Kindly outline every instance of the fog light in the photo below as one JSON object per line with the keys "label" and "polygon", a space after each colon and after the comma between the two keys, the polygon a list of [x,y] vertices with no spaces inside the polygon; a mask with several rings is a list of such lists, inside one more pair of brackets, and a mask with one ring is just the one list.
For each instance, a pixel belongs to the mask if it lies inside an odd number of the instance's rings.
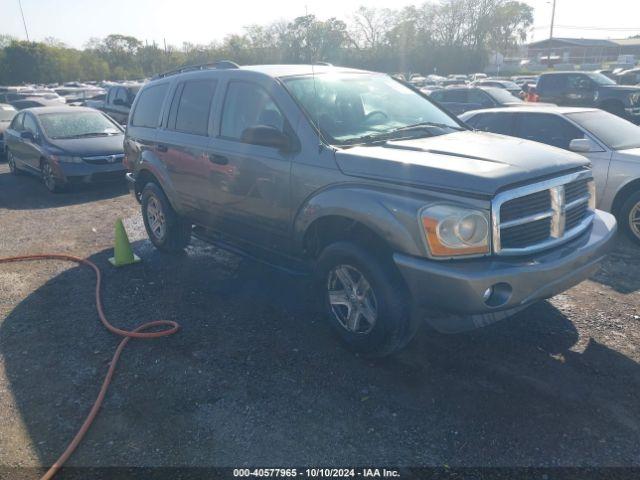
{"label": "fog light", "polygon": [[485,290],[483,294],[483,299],[485,304],[490,307],[499,307],[507,303],[511,296],[512,292],[512,287],[507,283],[501,282],[493,285]]}

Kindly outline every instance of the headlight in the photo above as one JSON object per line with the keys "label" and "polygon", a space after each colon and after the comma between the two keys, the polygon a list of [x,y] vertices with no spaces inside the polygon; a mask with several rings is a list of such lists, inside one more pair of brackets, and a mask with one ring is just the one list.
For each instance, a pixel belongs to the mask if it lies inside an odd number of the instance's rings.
{"label": "headlight", "polygon": [[471,255],[485,254],[489,253],[489,216],[487,212],[450,205],[441,204],[425,207],[420,213],[420,217],[425,233],[426,241],[431,255],[435,257],[445,257]]}
{"label": "headlight", "polygon": [[52,159],[62,163],[83,163],[82,157],[72,156],[56,155],[52,155],[51,157]]}

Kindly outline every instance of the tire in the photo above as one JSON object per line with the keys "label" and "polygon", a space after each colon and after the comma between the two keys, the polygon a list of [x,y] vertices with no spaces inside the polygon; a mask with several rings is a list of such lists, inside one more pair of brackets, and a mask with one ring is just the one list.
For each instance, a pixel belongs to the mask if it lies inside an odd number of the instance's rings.
{"label": "tire", "polygon": [[17,166],[15,162],[15,158],[8,148],[6,151],[6,156],[8,165],[11,173],[16,176],[21,175],[21,171]]}
{"label": "tire", "polygon": [[[322,252],[316,265],[315,278],[316,284],[322,295],[323,310],[333,330],[349,350],[369,356],[380,357],[392,354],[406,346],[416,333],[418,324],[411,311],[411,298],[402,278],[389,258],[379,259],[380,255],[375,255],[355,243],[340,241],[327,246]],[[346,272],[352,281],[351,289],[347,287],[343,278]],[[348,314],[356,309],[341,302],[357,305],[358,314]],[[365,288],[354,293],[353,288],[369,286],[371,294]],[[366,284],[360,281],[359,274],[364,277]]]}
{"label": "tire", "polygon": [[640,191],[637,191],[630,194],[625,200],[618,212],[617,218],[621,228],[629,238],[637,244],[640,245]]}
{"label": "tire", "polygon": [[150,182],[144,187],[141,196],[141,204],[143,221],[149,238],[156,248],[161,251],[168,253],[177,253],[182,251],[190,242],[191,237],[192,225],[184,220],[176,213],[162,189],[156,183]]}
{"label": "tire", "polygon": [[41,177],[44,184],[47,189],[52,193],[60,193],[64,189],[62,184],[55,177],[53,169],[48,161],[42,160],[40,165],[41,171]]}

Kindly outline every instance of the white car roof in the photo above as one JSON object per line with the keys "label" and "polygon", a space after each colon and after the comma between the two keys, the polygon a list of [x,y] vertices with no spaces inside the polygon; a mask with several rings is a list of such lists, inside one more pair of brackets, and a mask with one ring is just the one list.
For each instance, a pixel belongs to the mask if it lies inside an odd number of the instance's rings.
{"label": "white car roof", "polygon": [[537,113],[547,113],[561,115],[565,115],[567,114],[599,110],[595,108],[569,107],[553,106],[535,106],[530,103],[526,103],[525,106],[496,108],[477,110],[466,112],[459,117],[471,118],[470,117],[480,113],[503,112],[507,112],[512,113],[516,112]]}

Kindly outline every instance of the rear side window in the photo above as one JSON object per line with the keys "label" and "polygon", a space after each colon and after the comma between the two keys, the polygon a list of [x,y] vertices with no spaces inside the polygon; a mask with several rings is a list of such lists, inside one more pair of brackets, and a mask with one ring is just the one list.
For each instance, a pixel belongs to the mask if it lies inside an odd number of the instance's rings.
{"label": "rear side window", "polygon": [[544,75],[539,78],[537,89],[543,89],[547,91],[560,92],[564,91],[566,89],[567,77],[566,75]]}
{"label": "rear side window", "polygon": [[141,93],[134,112],[132,116],[131,125],[138,127],[145,127],[154,128],[158,126],[160,113],[168,87],[168,83],[166,83],[144,89]]}
{"label": "rear side window", "polygon": [[475,129],[478,130],[507,135],[512,135],[512,130],[513,114],[508,114],[488,113],[486,114],[478,114],[467,120],[467,123]]}
{"label": "rear side window", "polygon": [[173,102],[175,106],[175,124],[173,127],[174,105],[172,108],[170,123],[170,127],[178,131],[191,134],[207,136],[209,117],[212,102],[216,87],[217,81],[208,79],[206,80],[196,80],[184,82],[176,91],[176,97]]}

